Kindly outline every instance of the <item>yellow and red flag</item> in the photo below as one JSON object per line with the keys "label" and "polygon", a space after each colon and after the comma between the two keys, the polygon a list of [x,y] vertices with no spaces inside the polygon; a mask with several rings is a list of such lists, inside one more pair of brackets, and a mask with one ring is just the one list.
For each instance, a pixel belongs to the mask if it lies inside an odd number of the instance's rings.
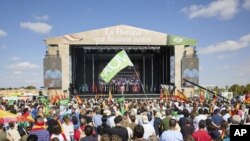
{"label": "yellow and red flag", "polygon": [[111,103],[112,101],[112,94],[110,89],[109,92],[108,103]]}
{"label": "yellow and red flag", "polygon": [[76,98],[77,103],[81,105],[82,103],[83,105],[83,103],[80,97],[77,95]]}
{"label": "yellow and red flag", "polygon": [[186,96],[185,97],[184,93],[178,90],[177,91],[175,94],[175,97],[180,100],[186,102],[188,102],[188,100]]}

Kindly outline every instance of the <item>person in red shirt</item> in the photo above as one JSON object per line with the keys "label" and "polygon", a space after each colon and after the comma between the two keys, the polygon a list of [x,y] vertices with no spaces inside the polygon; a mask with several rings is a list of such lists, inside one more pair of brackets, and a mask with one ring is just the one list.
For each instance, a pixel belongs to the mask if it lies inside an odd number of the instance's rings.
{"label": "person in red shirt", "polygon": [[205,129],[206,125],[206,124],[205,120],[200,120],[199,125],[199,130],[193,133],[192,135],[195,140],[196,141],[210,141],[213,139],[211,137]]}

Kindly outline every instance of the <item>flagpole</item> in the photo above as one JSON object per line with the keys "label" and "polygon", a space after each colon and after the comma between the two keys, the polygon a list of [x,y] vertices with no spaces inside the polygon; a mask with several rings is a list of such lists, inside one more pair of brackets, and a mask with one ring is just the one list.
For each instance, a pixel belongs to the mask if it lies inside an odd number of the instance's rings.
{"label": "flagpole", "polygon": [[133,64],[133,68],[137,77],[138,78],[140,83],[145,96],[147,101],[148,101],[148,99],[144,88],[140,79],[139,75],[138,75],[134,66]]}

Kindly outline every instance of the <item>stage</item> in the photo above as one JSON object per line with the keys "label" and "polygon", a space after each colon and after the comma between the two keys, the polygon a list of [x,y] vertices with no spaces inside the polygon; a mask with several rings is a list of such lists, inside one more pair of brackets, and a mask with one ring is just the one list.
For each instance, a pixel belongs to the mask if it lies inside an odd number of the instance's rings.
{"label": "stage", "polygon": [[[174,55],[174,50],[173,46],[132,46],[94,46],[72,45],[70,48],[72,71],[72,78],[71,91],[77,91],[77,93],[86,94],[90,93],[99,94],[106,94],[110,91],[117,94],[122,92],[128,94],[137,94],[145,92],[148,93],[160,93],[160,84],[170,85],[170,68],[171,61],[170,57]],[[130,59],[134,65],[134,67],[128,67],[123,70],[116,75],[109,83],[106,83],[98,76],[111,59],[122,49],[126,51]]]}
{"label": "stage", "polygon": [[[161,85],[174,85],[179,89],[190,89],[182,85],[182,71],[186,68],[182,66],[182,61],[185,56],[193,53],[194,51],[193,47],[196,46],[197,41],[192,39],[181,36],[168,34],[126,25],[118,25],[114,26],[108,27],[59,36],[49,38],[44,40],[46,45],[47,50],[44,60],[44,87],[50,89],[58,89],[66,91],[70,94],[80,93],[81,95],[85,95],[108,94],[110,90],[115,95],[123,94],[129,96],[137,95],[142,97],[142,94],[146,93],[147,95],[154,94],[159,94]],[[105,83],[99,76],[99,75],[103,69],[114,56],[121,50],[125,50],[131,61],[134,65],[134,67],[127,67],[116,75],[109,83]]]}
{"label": "stage", "polygon": [[[141,93],[137,94],[130,94],[124,93],[126,94],[121,95],[123,94],[112,94],[112,98],[115,99],[122,98],[123,96],[125,100],[128,99],[138,99],[136,100],[144,99],[142,100],[149,99],[158,99],[156,100],[160,99],[160,94],[158,93],[149,93],[145,94]],[[103,98],[108,99],[109,95],[107,94],[79,94],[77,95],[83,99],[96,98],[101,99],[99,98],[105,99]]]}

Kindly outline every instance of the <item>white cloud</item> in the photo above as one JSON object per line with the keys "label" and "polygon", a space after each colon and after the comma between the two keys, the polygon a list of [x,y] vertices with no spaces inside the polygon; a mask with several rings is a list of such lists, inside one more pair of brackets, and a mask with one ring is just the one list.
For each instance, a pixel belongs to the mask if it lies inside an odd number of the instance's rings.
{"label": "white cloud", "polygon": [[11,60],[16,61],[20,60],[22,58],[15,56],[14,55],[11,59]]}
{"label": "white cloud", "polygon": [[24,73],[21,71],[14,71],[13,74],[16,75],[22,75]]}
{"label": "white cloud", "polygon": [[0,45],[0,49],[4,49],[2,50],[7,49],[7,46],[3,45]]}
{"label": "white cloud", "polygon": [[20,62],[18,63],[9,65],[8,67],[7,65],[8,68],[16,70],[22,70],[35,69],[39,68],[38,65],[30,63],[31,62]]}
{"label": "white cloud", "polygon": [[20,24],[21,28],[28,29],[34,32],[45,34],[51,31],[52,27],[52,26],[46,23],[40,22],[21,22]]}
{"label": "white cloud", "polygon": [[243,4],[243,8],[248,9],[246,10],[250,10],[250,0],[244,0]]}
{"label": "white cloud", "polygon": [[217,43],[210,45],[207,47],[200,49],[199,52],[201,54],[206,54],[222,52],[229,51],[233,51],[241,49],[249,46],[250,44],[250,34],[243,36],[238,40],[237,41],[231,40],[226,41],[218,43]]}
{"label": "white cloud", "polygon": [[33,17],[37,20],[39,20],[42,21],[40,20],[46,21],[50,18],[49,17],[48,15],[43,15],[41,16],[37,16]]}
{"label": "white cloud", "polygon": [[230,19],[234,17],[234,16],[238,11],[239,4],[239,0],[217,0],[215,1],[214,1],[205,6],[203,5],[192,5],[188,7],[183,8],[181,11],[188,15],[190,19],[201,17],[205,18],[212,17],[218,17],[221,19]]}
{"label": "white cloud", "polygon": [[7,34],[4,30],[0,29],[0,37],[8,36],[7,35]]}

